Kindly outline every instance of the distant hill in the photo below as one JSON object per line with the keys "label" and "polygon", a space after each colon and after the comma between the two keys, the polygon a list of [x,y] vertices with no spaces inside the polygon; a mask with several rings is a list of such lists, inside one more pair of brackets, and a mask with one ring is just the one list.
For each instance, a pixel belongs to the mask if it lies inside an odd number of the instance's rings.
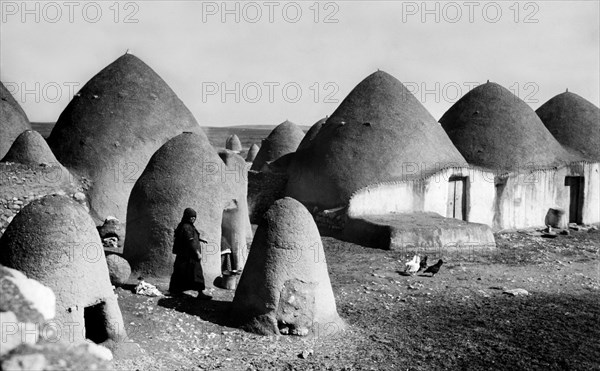
{"label": "distant hill", "polygon": [[[203,128],[208,137],[211,144],[212,145],[217,148],[224,148],[226,140],[230,135],[235,134],[239,137],[243,148],[243,155],[254,142],[260,146],[262,139],[266,138],[276,125],[237,125],[235,126],[225,126],[221,127],[207,126],[203,126]],[[32,122],[31,124],[33,129],[40,133],[46,139],[50,134],[54,125],[54,122]],[[299,126],[305,132],[311,127],[307,126]]]}

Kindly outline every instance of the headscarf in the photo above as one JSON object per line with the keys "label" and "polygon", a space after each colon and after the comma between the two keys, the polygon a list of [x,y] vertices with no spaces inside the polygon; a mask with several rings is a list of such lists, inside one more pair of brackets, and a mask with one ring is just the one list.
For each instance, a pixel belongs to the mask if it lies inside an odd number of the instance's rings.
{"label": "headscarf", "polygon": [[192,217],[196,217],[197,215],[196,211],[194,209],[190,208],[186,208],[184,211],[183,215],[182,222],[189,221]]}
{"label": "headscarf", "polygon": [[[198,216],[195,210],[191,208],[186,208],[184,211],[183,216],[180,222],[176,228],[174,232],[175,241],[176,240],[180,230],[184,224],[188,223],[193,225],[193,224],[190,218]],[[174,243],[173,248],[173,253],[178,254],[178,251],[176,251],[177,245],[178,244]]]}

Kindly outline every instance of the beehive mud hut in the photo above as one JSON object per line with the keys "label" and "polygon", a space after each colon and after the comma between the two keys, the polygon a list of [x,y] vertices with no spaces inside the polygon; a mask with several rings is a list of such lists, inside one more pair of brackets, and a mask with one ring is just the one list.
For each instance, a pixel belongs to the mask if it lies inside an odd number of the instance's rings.
{"label": "beehive mud hut", "polygon": [[505,88],[495,83],[489,82],[477,87],[470,91],[453,105],[441,118],[440,122],[456,147],[470,164],[488,169],[509,171],[520,169],[538,169],[562,165],[579,159],[566,152],[546,128],[534,111],[523,101]]}
{"label": "beehive mud hut", "polygon": [[267,138],[263,139],[261,146],[252,165],[251,170],[261,171],[264,165],[270,162],[274,161],[287,154],[295,152],[304,136],[304,132],[295,124],[287,120],[274,128]]}
{"label": "beehive mud hut", "polygon": [[285,334],[306,335],[310,333],[321,335],[336,332],[344,328],[344,324],[338,315],[329,277],[323,247],[319,233],[311,215],[302,204],[292,198],[284,198],[275,202],[266,214],[256,233],[245,268],[236,291],[232,306],[233,318],[237,319],[239,325],[252,332],[268,335],[273,334]]}
{"label": "beehive mud hut", "polygon": [[48,139],[50,147],[60,162],[74,173],[91,181],[89,195],[92,215],[102,221],[108,216],[114,216],[125,221],[128,197],[135,182],[141,174],[153,153],[168,140],[184,131],[197,131],[201,130],[191,113],[161,77],[142,61],[131,54],[125,54],[98,73],[77,93],[62,113]]}
{"label": "beehive mud hut", "polygon": [[0,81],[0,158],[3,158],[6,154],[14,141],[23,131],[31,129],[30,123],[25,113],[22,108],[3,84]]}
{"label": "beehive mud hut", "polygon": [[42,165],[53,166],[60,166],[60,164],[50,149],[47,143],[41,135],[37,131],[31,130],[25,130],[16,138],[11,147],[4,157],[0,162],[11,162],[34,166]]}
{"label": "beehive mud hut", "polygon": [[253,162],[255,159],[258,153],[260,148],[258,145],[254,144],[252,144],[252,145],[249,149],[246,159],[247,162]]}
{"label": "beehive mud hut", "polygon": [[300,143],[297,149],[297,151],[304,149],[309,146],[313,139],[315,138],[325,122],[326,122],[327,118],[322,118],[314,124],[313,125],[307,132]]}
{"label": "beehive mud hut", "polygon": [[111,285],[103,248],[93,220],[83,207],[68,197],[60,196],[46,196],[28,204],[14,219],[0,239],[0,264],[17,270],[51,288],[56,296],[56,319],[59,333],[54,337],[59,341],[72,342],[81,342],[87,339],[97,343],[102,343],[111,347],[126,337],[121,313]]}
{"label": "beehive mud hut", "polygon": [[200,232],[202,238],[208,241],[209,245],[202,253],[202,264],[207,284],[211,284],[215,278],[221,274],[220,247],[223,212],[232,199],[225,182],[235,174],[228,174],[226,166],[204,134],[185,132],[168,141],[154,154],[132,190],[128,205],[125,243],[123,255],[130,262],[132,271],[153,276],[162,276],[171,274],[175,256],[172,253],[174,230],[180,221],[184,209],[190,207],[197,211],[196,227]]}
{"label": "beehive mud hut", "polygon": [[371,184],[394,180],[403,180],[420,178],[442,167],[464,164],[465,160],[456,149],[444,131],[431,115],[400,81],[382,71],[377,71],[360,82],[344,100],[335,112],[326,121],[313,139],[303,148],[296,152],[289,171],[290,178],[287,184],[287,195],[296,198],[309,207],[330,208],[346,205],[352,194],[357,190]]}
{"label": "beehive mud hut", "polygon": [[242,150],[242,146],[241,142],[239,138],[235,133],[227,138],[225,148],[229,150],[237,152],[241,152]]}
{"label": "beehive mud hut", "polygon": [[535,111],[543,123],[557,141],[563,145],[566,149],[588,161],[596,162],[600,162],[600,109],[590,102],[575,93],[569,92],[565,92],[552,98]]}

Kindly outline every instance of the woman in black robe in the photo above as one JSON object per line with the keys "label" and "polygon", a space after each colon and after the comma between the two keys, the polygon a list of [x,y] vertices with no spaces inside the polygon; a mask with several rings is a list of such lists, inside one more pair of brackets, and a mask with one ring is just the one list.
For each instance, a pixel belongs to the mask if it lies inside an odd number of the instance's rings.
{"label": "woman in black robe", "polygon": [[173,248],[173,252],[176,256],[173,273],[170,282],[169,291],[172,296],[181,295],[183,291],[190,290],[195,290],[199,292],[197,298],[202,299],[210,299],[211,296],[204,294],[205,284],[201,263],[201,247],[206,245],[207,241],[201,239],[198,231],[194,226],[197,213],[191,208],[186,208],[181,221],[175,230],[175,238]]}

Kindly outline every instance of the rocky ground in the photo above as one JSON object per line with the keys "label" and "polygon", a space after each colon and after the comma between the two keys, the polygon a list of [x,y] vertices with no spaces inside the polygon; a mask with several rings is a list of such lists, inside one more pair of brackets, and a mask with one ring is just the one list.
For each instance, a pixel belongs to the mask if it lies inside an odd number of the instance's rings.
{"label": "rocky ground", "polygon": [[46,195],[53,194],[69,195],[87,207],[86,202],[85,193],[86,185],[72,175],[63,166],[31,166],[14,163],[0,163],[0,237],[3,233],[7,226],[21,209],[30,202]]}
{"label": "rocky ground", "polygon": [[[151,298],[133,294],[130,286],[117,288],[120,304],[131,339],[139,345],[142,351],[119,354],[112,367],[123,370],[369,370],[496,369],[600,369],[600,266],[599,262],[600,232],[591,230],[545,238],[536,233],[508,233],[495,235],[498,247],[495,251],[469,251],[451,255],[428,251],[430,264],[443,257],[445,264],[434,278],[422,275],[404,276],[398,272],[411,256],[407,252],[375,250],[323,237],[326,256],[339,313],[349,324],[345,331],[334,328],[312,337],[266,337],[254,335],[228,326],[227,312],[233,295],[230,291],[215,289],[213,301],[197,301],[191,296],[180,298]],[[507,289],[527,289],[528,296],[512,296],[502,293]],[[164,279],[150,282],[165,292],[168,282]]]}

